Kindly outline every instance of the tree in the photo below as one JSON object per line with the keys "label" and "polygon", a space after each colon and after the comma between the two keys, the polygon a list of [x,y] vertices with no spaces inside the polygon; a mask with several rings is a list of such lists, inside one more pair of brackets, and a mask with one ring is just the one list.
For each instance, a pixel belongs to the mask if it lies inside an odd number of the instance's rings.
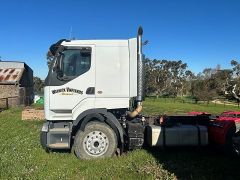
{"label": "tree", "polygon": [[145,68],[146,66],[146,90],[147,94],[155,93],[158,96],[172,96],[183,95],[187,76],[189,76],[190,70],[187,74],[187,64],[182,62],[181,60],[177,61],[159,60],[153,59],[155,60],[146,59]]}
{"label": "tree", "polygon": [[210,88],[209,83],[208,85],[208,81],[206,84],[206,80],[205,80],[198,78],[192,82],[192,96],[195,98],[196,102],[199,101],[205,101],[209,102],[211,100],[217,95],[215,90]]}
{"label": "tree", "polygon": [[171,85],[172,89],[172,94],[175,96],[179,95],[183,95],[184,83],[186,76],[186,72],[187,64],[182,62],[181,60],[177,61],[170,61],[170,70],[172,81]]}
{"label": "tree", "polygon": [[240,65],[237,60],[232,60],[231,63],[232,67],[233,65],[232,72],[232,77],[230,81],[229,82],[229,78],[228,81],[226,83],[225,94],[229,96],[229,94],[233,96],[239,103],[240,99]]}
{"label": "tree", "polygon": [[186,71],[185,72],[184,77],[182,83],[182,95],[186,94],[184,95],[190,94],[192,85],[192,82],[195,77],[194,73],[192,71],[188,70]]}
{"label": "tree", "polygon": [[42,80],[38,77],[33,77],[34,91],[35,93],[39,93],[42,94],[43,92],[44,85],[44,81]]}
{"label": "tree", "polygon": [[236,75],[237,76],[239,77],[240,75],[240,65],[237,60],[233,60],[232,59],[231,64],[233,67],[233,71]]}
{"label": "tree", "polygon": [[203,73],[198,74],[195,80],[193,80],[191,88],[191,91],[192,95],[196,100],[197,101],[201,100],[202,101],[206,101],[208,102],[219,96],[219,94],[221,91],[225,82],[226,78],[224,75],[228,74],[224,71],[221,70],[219,65],[218,64],[216,68],[206,68],[201,72]]}
{"label": "tree", "polygon": [[232,78],[232,70],[230,69],[225,69],[221,70],[221,69],[217,71],[216,72],[216,73],[212,75],[212,83],[216,84],[215,85],[216,90],[218,94],[219,95],[221,96],[226,94],[225,93],[226,89],[228,89],[229,83],[228,81]]}

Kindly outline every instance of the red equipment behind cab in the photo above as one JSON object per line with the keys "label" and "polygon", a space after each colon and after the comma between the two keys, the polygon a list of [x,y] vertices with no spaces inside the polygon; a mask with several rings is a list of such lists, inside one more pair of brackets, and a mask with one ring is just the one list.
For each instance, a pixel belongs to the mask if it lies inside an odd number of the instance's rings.
{"label": "red equipment behind cab", "polygon": [[217,120],[224,121],[234,121],[236,126],[236,130],[239,131],[240,129],[240,112],[238,111],[226,111],[222,113],[217,119]]}
{"label": "red equipment behind cab", "polygon": [[220,145],[225,145],[229,143],[228,141],[228,137],[231,138],[230,136],[232,135],[233,136],[236,131],[235,124],[235,122],[230,120],[226,121],[224,120],[220,121],[216,119],[217,120],[213,120],[211,124],[209,125],[208,130],[209,136],[209,140],[213,143]]}
{"label": "red equipment behind cab", "polygon": [[[240,134],[239,136],[240,130],[240,112],[236,111],[228,111],[224,112],[220,115],[215,118],[211,118],[210,122],[208,126],[208,133],[209,139],[211,143],[227,147],[231,150],[236,154],[240,155],[240,145],[239,147],[240,141]],[[210,113],[204,112],[190,112],[187,114],[192,115],[200,115],[209,114],[210,117]]]}

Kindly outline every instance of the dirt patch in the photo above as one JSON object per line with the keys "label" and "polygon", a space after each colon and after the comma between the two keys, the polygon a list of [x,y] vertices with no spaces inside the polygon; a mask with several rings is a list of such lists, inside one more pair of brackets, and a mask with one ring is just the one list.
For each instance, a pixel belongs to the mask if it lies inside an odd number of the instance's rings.
{"label": "dirt patch", "polygon": [[45,118],[44,110],[35,109],[31,109],[27,108],[23,110],[22,113],[22,120],[44,120]]}
{"label": "dirt patch", "polygon": [[215,100],[213,100],[212,103],[224,105],[233,106],[239,106],[235,103],[229,102],[223,102],[217,99]]}

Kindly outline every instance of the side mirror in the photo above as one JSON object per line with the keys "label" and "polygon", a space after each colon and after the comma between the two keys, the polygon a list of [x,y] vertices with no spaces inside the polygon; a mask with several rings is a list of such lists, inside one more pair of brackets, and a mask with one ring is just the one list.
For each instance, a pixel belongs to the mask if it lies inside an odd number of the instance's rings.
{"label": "side mirror", "polygon": [[55,64],[52,69],[54,71],[55,71],[58,78],[62,78],[63,76],[63,72],[59,66],[58,64]]}
{"label": "side mirror", "polygon": [[62,51],[59,51],[57,55],[56,60],[53,66],[52,70],[57,73],[56,74],[56,75],[58,79],[60,79],[64,76],[63,71],[62,67],[63,69],[62,62],[65,56],[64,52],[63,54]]}
{"label": "side mirror", "polygon": [[57,71],[58,68],[60,68],[56,65],[54,65],[52,69],[53,71]]}

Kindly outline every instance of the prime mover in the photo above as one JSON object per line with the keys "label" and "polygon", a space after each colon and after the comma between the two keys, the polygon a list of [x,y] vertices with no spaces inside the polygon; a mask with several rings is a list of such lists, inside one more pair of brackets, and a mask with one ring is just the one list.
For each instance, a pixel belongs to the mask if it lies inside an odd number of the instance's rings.
{"label": "prime mover", "polygon": [[42,128],[40,138],[41,144],[47,151],[51,150],[72,149],[78,158],[82,159],[86,159],[110,157],[117,153],[121,154],[125,151],[141,148],[144,146],[174,147],[179,146],[206,146],[210,144],[215,144],[226,147],[238,155],[240,142],[239,129],[236,125],[235,121],[219,121],[206,114],[194,114],[183,116],[170,116],[146,117],[141,114],[142,108],[142,102],[144,98],[144,56],[142,52],[142,40],[143,30],[140,26],[136,38],[120,40],[70,40],[62,39],[50,46],[49,52],[53,58],[51,62],[48,74],[45,80],[44,97],[45,122]]}

